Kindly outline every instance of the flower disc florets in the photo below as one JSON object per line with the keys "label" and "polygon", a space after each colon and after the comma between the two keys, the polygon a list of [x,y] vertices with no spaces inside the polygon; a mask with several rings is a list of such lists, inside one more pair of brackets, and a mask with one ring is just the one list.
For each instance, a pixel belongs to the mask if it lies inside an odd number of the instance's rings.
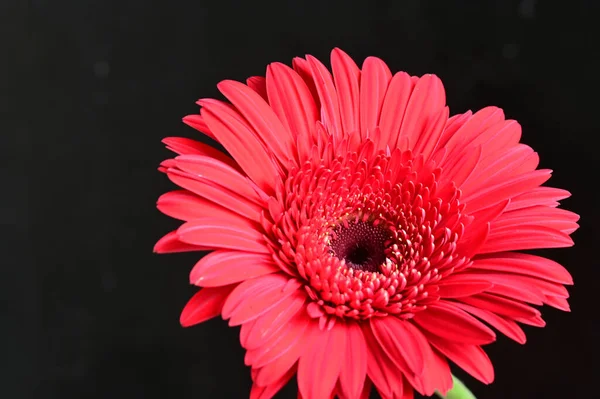
{"label": "flower disc florets", "polygon": [[[462,234],[466,219],[461,213],[458,190],[448,185],[440,193],[435,162],[422,166],[422,159],[413,157],[410,151],[374,151],[371,141],[367,141],[355,152],[337,155],[330,162],[308,161],[300,168],[291,170],[278,199],[280,206],[271,208],[274,225],[272,229],[273,249],[281,262],[296,270],[307,283],[305,287],[310,297],[324,314],[359,319],[395,314],[408,319],[437,299],[435,282],[445,275],[465,265],[469,260],[456,252],[456,244]],[[313,306],[313,311],[317,316],[320,312]]]}

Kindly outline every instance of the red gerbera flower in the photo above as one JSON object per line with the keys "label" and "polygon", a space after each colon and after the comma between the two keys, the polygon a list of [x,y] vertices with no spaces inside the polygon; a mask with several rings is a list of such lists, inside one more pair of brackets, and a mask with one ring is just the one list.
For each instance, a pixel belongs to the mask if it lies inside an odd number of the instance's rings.
{"label": "red gerbera flower", "polygon": [[277,62],[268,66],[265,77],[251,77],[245,84],[225,80],[217,86],[230,103],[209,99],[200,99],[201,114],[188,116],[183,121],[221,143],[232,157],[204,144],[184,138],[167,138],[163,142],[179,156],[164,162],[160,168],[183,190],[165,194],[157,201],[159,210],[186,223],[160,240],[154,248],[158,253],[213,250],[196,264],[191,273],[191,283],[202,287],[182,311],[181,322],[186,327],[219,315],[241,329],[240,338],[254,382],[250,398],[270,398],[296,373],[300,396],[305,399],[340,398],[366,398],[373,384],[384,398],[412,398],[414,389],[425,395],[452,388],[448,359],[486,384],[494,379],[492,364],[480,346],[496,340],[493,327],[521,344],[526,338],[518,323],[544,326],[539,310],[529,305],[545,304],[568,311],[566,284],[573,284],[569,273],[557,263],[541,257],[512,251],[573,245],[569,235],[577,229],[578,215],[557,208],[558,201],[569,196],[568,191],[540,186],[550,178],[551,170],[536,170],[539,156],[529,147],[520,143],[521,129],[517,122],[505,119],[502,110],[494,107],[449,117],[443,85],[434,74],[416,78],[402,71],[393,75],[381,59],[368,57],[361,69],[342,51],[335,49],[331,58],[333,75],[315,57],[294,58],[293,69]]}

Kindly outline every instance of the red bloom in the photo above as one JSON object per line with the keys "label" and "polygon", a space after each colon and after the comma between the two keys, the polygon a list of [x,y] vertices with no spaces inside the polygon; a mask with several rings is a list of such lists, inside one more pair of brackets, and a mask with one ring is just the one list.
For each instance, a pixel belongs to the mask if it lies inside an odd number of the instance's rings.
{"label": "red bloom", "polygon": [[551,170],[536,170],[539,156],[529,147],[520,143],[521,129],[517,121],[505,120],[502,110],[494,107],[449,117],[443,85],[435,75],[412,77],[402,71],[393,75],[382,60],[369,56],[361,69],[342,51],[335,49],[331,58],[333,75],[313,56],[293,60],[293,69],[277,62],[268,66],[265,77],[251,77],[246,84],[225,80],[217,86],[231,104],[211,99],[200,100],[201,114],[188,116],[183,121],[221,143],[231,156],[188,138],[167,138],[163,142],[179,156],[164,162],[161,168],[175,184],[185,189],[164,194],[158,201],[159,210],[186,223],[156,243],[156,252],[215,250],[198,261],[191,273],[191,283],[203,287],[184,308],[180,322],[187,327],[221,314],[233,326],[241,325],[240,337],[254,383],[250,398],[271,398],[296,372],[300,394],[304,399],[338,398],[367,398],[372,384],[384,398],[412,398],[414,389],[426,396],[452,387],[448,359],[486,384],[495,378],[491,362],[480,346],[496,340],[493,327],[521,344],[526,338],[518,323],[544,326],[539,311],[531,306],[545,304],[568,311],[566,284],[573,284],[569,273],[559,264],[541,257],[512,251],[573,245],[569,235],[577,229],[578,215],[557,208],[558,201],[570,195],[564,190],[540,186],[550,178]]}

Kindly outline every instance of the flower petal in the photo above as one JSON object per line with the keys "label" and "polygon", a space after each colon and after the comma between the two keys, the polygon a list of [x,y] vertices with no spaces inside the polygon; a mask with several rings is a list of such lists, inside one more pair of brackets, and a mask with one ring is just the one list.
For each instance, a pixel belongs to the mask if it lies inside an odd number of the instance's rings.
{"label": "flower petal", "polygon": [[361,74],[360,70],[353,60],[344,52],[337,48],[332,51],[331,60],[334,81],[338,96],[341,119],[344,132],[347,135],[354,133],[360,132],[360,88],[359,84]]}
{"label": "flower petal", "polygon": [[248,87],[249,87],[262,97],[264,100],[268,102],[268,98],[266,85],[266,81],[265,77],[259,76],[254,76],[249,78],[248,78],[246,82]]}
{"label": "flower petal", "polygon": [[310,336],[305,337],[305,345],[306,350],[301,354],[298,364],[298,388],[303,397],[308,398],[327,398],[331,396],[342,367],[343,353],[347,350],[345,324],[339,320],[330,330],[316,328],[316,322],[312,322],[311,332]]}
{"label": "flower petal", "polygon": [[300,57],[295,57],[292,61],[292,67],[305,82],[318,109],[321,107],[318,93],[311,69],[308,61]]}
{"label": "flower petal", "polygon": [[179,238],[177,231],[172,231],[163,237],[155,244],[154,248],[154,252],[161,254],[166,253],[188,252],[197,251],[203,251],[210,250],[211,248],[204,246],[195,245],[182,242]]}
{"label": "flower petal", "polygon": [[402,397],[404,390],[404,381],[403,374],[385,352],[371,330],[371,326],[364,324],[362,330],[368,347],[367,372],[368,376],[382,397],[390,398],[395,397]]}
{"label": "flower petal", "polygon": [[485,243],[479,250],[480,254],[508,251],[543,248],[551,248],[568,247],[574,244],[569,235],[558,230],[539,225],[523,224],[518,226],[498,228],[490,232]]}
{"label": "flower petal", "polygon": [[220,161],[237,170],[239,169],[239,165],[230,157],[217,149],[206,144],[186,138],[178,137],[167,137],[161,141],[172,151],[180,155],[200,155],[210,157]]}
{"label": "flower petal", "polygon": [[426,371],[418,378],[422,393],[427,396],[433,395],[435,391],[438,391],[445,395],[452,387],[453,385],[451,370],[447,361],[436,349],[431,348],[429,356],[426,357],[425,368]]}
{"label": "flower petal", "polygon": [[[421,333],[411,325],[409,321],[403,320],[392,316],[384,318],[375,318],[371,319],[370,324],[374,334],[382,348],[392,360],[403,359],[406,364],[413,373],[420,376],[423,372],[425,363],[424,356],[428,348],[428,345]],[[403,365],[398,364],[399,368]]]}
{"label": "flower petal", "polygon": [[202,322],[217,316],[220,314],[224,303],[228,296],[236,286],[234,285],[211,288],[204,288],[198,291],[188,302],[181,313],[180,320],[181,325],[185,327],[191,326]]}
{"label": "flower petal", "polygon": [[280,332],[285,325],[304,308],[306,297],[306,293],[300,290],[282,300],[270,309],[260,316],[254,322],[254,326],[249,333],[244,345],[246,349],[251,350],[256,349],[262,346]]}
{"label": "flower petal", "polygon": [[[221,81],[217,86],[223,94],[239,111],[245,118],[253,128],[257,135],[261,138],[263,143],[277,158],[283,165],[287,164],[289,160],[293,159],[295,152],[295,144],[291,132],[285,128],[272,109],[260,95],[242,83],[230,80]],[[267,91],[269,88],[269,78],[267,75]]]}
{"label": "flower petal", "polygon": [[449,116],[449,108],[446,106],[441,109],[436,116],[434,116],[426,126],[423,132],[419,137],[414,147],[413,152],[422,156],[425,161],[429,160],[437,148]]}
{"label": "flower petal", "polygon": [[405,72],[398,72],[392,77],[385,95],[380,114],[379,124],[381,132],[381,142],[384,146],[388,146],[392,149],[397,147],[399,133],[405,116],[405,112],[414,86],[410,76]]}
{"label": "flower petal", "polygon": [[[286,324],[279,334],[275,335],[265,348],[256,349],[256,354],[252,355],[250,350],[246,355],[246,365],[253,364],[255,361],[265,365],[258,369],[255,381],[260,385],[269,385],[277,381],[288,370],[295,367],[300,356],[306,349],[304,338],[310,335],[310,326],[309,319],[304,315],[299,313]],[[256,359],[248,359],[252,357]]]}
{"label": "flower petal", "polygon": [[334,138],[334,144],[338,143],[342,138],[343,133],[339,109],[338,96],[331,74],[323,64],[313,57],[308,54],[306,58],[312,74],[321,104],[321,119],[328,131]]}
{"label": "flower petal", "polygon": [[538,310],[520,302],[510,299],[491,294],[487,294],[479,294],[471,297],[459,298],[459,301],[482,309],[488,310],[499,315],[514,319],[532,320],[537,318],[541,314]]}
{"label": "flower petal", "polygon": [[462,303],[455,303],[456,306],[468,312],[484,321],[518,343],[523,344],[526,342],[526,337],[524,331],[519,327],[517,323],[509,319],[504,318],[486,310]]}
{"label": "flower petal", "polygon": [[475,345],[452,342],[435,336],[428,336],[433,346],[452,361],[468,373],[480,381],[486,384],[492,383],[494,379],[494,371],[493,366],[489,358],[481,347]]}
{"label": "flower petal", "polygon": [[206,255],[195,265],[190,274],[190,283],[196,285],[204,287],[221,286],[231,284],[272,273],[278,272],[281,270],[273,263],[271,255],[223,250],[216,250]]}
{"label": "flower petal", "polygon": [[309,89],[306,84],[296,72],[284,64],[278,63],[272,63],[267,69],[267,90],[270,104],[275,113],[287,129],[290,132],[300,140],[308,140],[314,135],[315,123],[318,119],[318,111]]}
{"label": "flower petal", "polygon": [[346,347],[340,373],[339,382],[342,395],[341,396],[347,399],[356,399],[360,398],[364,387],[367,370],[367,359],[368,359],[366,342],[362,332],[358,324],[354,322],[346,322]]}
{"label": "flower petal", "polygon": [[[441,280],[438,284],[439,290],[437,294],[442,298],[456,298],[474,295],[485,291],[494,285],[488,281],[482,281],[478,279],[470,279],[468,273],[461,275],[453,275]],[[461,276],[461,278],[457,277]]]}
{"label": "flower petal", "polygon": [[451,341],[469,344],[486,344],[494,341],[496,337],[494,332],[476,319],[449,302],[445,301],[440,301],[435,303],[430,304],[427,309],[416,314],[413,319],[416,324],[426,331],[430,333]]}
{"label": "flower petal", "polygon": [[508,252],[479,256],[475,258],[471,267],[472,269],[485,270],[491,270],[499,272],[513,273],[517,274],[526,275],[562,284],[573,284],[572,278],[568,271],[562,266],[556,262],[549,259],[538,256],[527,254]]}
{"label": "flower petal", "polygon": [[260,220],[261,207],[254,202],[248,200],[229,190],[215,183],[203,178],[192,175],[174,168],[170,168],[167,172],[168,178],[177,185],[199,196],[219,205],[225,209],[230,210],[232,214],[239,214],[251,220],[258,221]]}
{"label": "flower petal", "polygon": [[506,229],[517,228],[522,225],[532,223],[532,221],[537,225],[561,231],[566,234],[574,232],[578,227],[577,221],[579,220],[579,215],[569,211],[562,209],[545,206],[532,206],[526,208],[505,212],[492,223],[490,227],[491,231]]}
{"label": "flower petal", "polygon": [[165,214],[172,217],[184,221],[188,221],[208,216],[223,220],[225,224],[232,218],[240,218],[241,216],[232,212],[217,204],[204,198],[198,196],[186,190],[176,190],[164,194],[157,200],[157,208]]}
{"label": "flower petal", "polygon": [[517,176],[492,186],[480,187],[480,190],[470,195],[463,198],[462,202],[466,204],[464,213],[472,213],[476,211],[487,207],[532,189],[542,184],[550,178],[550,171],[545,169],[541,169],[526,174]]}
{"label": "flower petal", "polygon": [[183,122],[187,125],[201,132],[212,139],[217,140],[214,134],[209,127],[202,116],[198,114],[193,114],[187,116],[183,118]]}
{"label": "flower petal", "polygon": [[286,298],[293,294],[301,285],[297,282],[282,274],[269,274],[242,282],[231,294],[224,306],[222,314],[224,319],[230,319],[229,325],[232,326],[241,324],[257,318]]}
{"label": "flower petal", "polygon": [[367,138],[367,132],[372,130],[379,126],[379,119],[384,99],[389,83],[392,78],[392,75],[387,65],[380,59],[376,57],[367,57],[362,66],[362,73],[360,83],[360,127],[361,137],[363,140]]}
{"label": "flower petal", "polygon": [[293,376],[296,372],[296,368],[290,368],[286,373],[277,380],[271,384],[264,386],[260,386],[255,382],[252,387],[250,394],[250,399],[270,399],[276,395],[278,391],[282,389]]}
{"label": "flower petal", "polygon": [[205,179],[221,186],[225,189],[234,189],[237,194],[248,200],[262,205],[262,201],[255,190],[249,183],[246,177],[230,166],[214,158],[200,155],[183,155],[175,158],[175,163],[176,167],[183,171],[200,178]]}
{"label": "flower petal", "polygon": [[420,78],[416,84],[409,100],[398,138],[398,143],[401,143],[402,139],[407,139],[407,148],[400,147],[401,150],[413,149],[419,138],[433,118],[436,118],[444,106],[446,101],[444,87],[440,80],[436,75],[428,74]]}
{"label": "flower petal", "polygon": [[274,165],[271,156],[260,142],[251,128],[223,104],[212,102],[205,102],[202,107],[201,113],[218,140],[233,157],[248,176],[262,189],[268,194],[273,194],[274,183],[280,179],[277,170]]}
{"label": "flower petal", "polygon": [[525,208],[536,205],[554,206],[558,205],[558,201],[567,198],[571,196],[570,192],[560,189],[549,187],[536,187],[529,191],[512,198],[511,202],[507,208],[507,212],[511,210]]}
{"label": "flower petal", "polygon": [[478,137],[484,135],[488,128],[504,121],[504,113],[499,107],[485,107],[477,112],[471,117],[458,129],[450,136],[444,135],[447,141],[440,144],[448,151],[448,155],[450,159],[464,153],[472,147],[483,143],[478,141]]}
{"label": "flower petal", "polygon": [[177,231],[180,240],[186,243],[216,249],[228,249],[245,251],[259,253],[268,253],[270,252],[265,243],[263,237],[250,222],[246,223],[242,223],[242,219],[235,220],[231,219],[229,225],[223,225],[222,220],[213,218],[202,218],[187,222],[180,227]]}

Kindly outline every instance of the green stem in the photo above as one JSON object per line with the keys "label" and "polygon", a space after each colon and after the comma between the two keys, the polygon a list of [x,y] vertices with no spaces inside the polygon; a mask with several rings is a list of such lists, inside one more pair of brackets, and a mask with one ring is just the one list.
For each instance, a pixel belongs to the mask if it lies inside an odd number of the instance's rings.
{"label": "green stem", "polygon": [[445,395],[443,395],[436,391],[437,396],[443,399],[477,399],[470,390],[457,378],[453,375],[452,377],[453,381],[453,386],[451,390]]}

